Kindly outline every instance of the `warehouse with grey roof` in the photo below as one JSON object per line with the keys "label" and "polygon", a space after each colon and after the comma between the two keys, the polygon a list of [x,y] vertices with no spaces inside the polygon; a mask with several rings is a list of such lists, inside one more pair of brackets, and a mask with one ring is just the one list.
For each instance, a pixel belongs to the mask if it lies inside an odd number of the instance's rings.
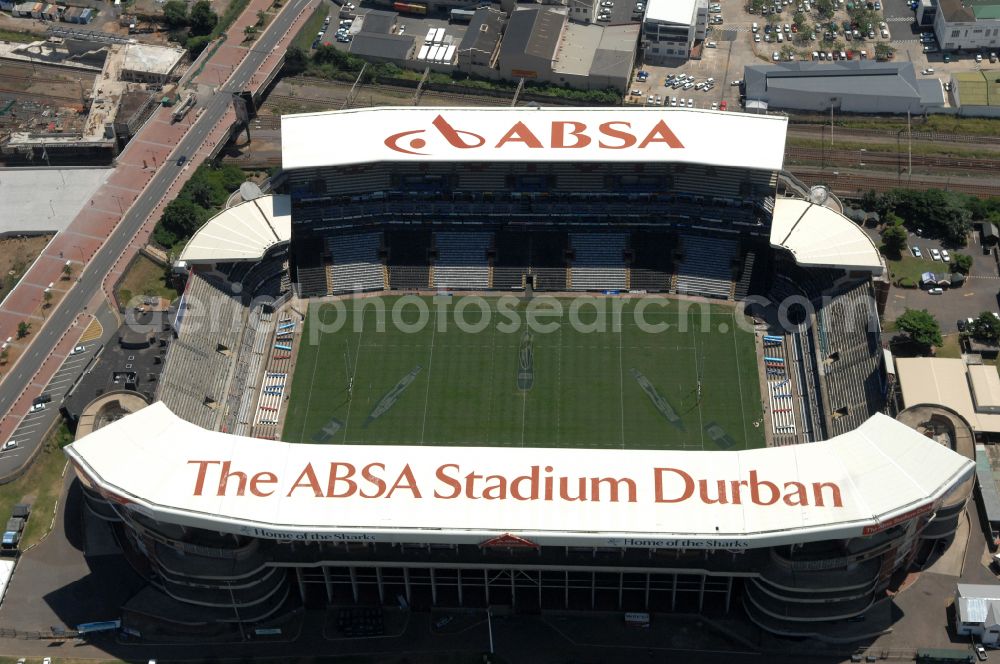
{"label": "warehouse with grey roof", "polygon": [[939,79],[918,79],[912,62],[876,62],[868,60],[851,60],[831,63],[794,62],[771,65],[747,65],[744,71],[746,104],[748,108],[801,110],[823,112],[833,109],[837,112],[871,114],[892,114],[932,112],[945,104],[943,87]]}

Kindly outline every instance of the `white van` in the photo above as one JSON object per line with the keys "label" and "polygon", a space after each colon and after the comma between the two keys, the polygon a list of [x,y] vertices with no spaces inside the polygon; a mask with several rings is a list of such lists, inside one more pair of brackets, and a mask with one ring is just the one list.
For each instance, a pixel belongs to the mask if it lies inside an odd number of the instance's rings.
{"label": "white van", "polygon": [[753,23],[752,24],[752,31],[753,33],[757,33],[759,29],[759,27],[757,23],[755,22]]}

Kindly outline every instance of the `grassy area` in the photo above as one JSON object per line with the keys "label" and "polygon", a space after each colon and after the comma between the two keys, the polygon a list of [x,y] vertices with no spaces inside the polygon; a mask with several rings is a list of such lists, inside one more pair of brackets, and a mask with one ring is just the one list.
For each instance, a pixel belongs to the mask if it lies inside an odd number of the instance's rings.
{"label": "grassy area", "polygon": [[917,259],[908,253],[903,255],[897,260],[887,258],[891,278],[894,283],[903,278],[912,280],[915,285],[919,286],[921,275],[925,272],[935,272],[948,271],[948,266],[941,262],[936,262],[929,258]]}
{"label": "grassy area", "polygon": [[118,290],[119,301],[125,306],[134,296],[155,295],[171,300],[178,296],[178,292],[167,283],[168,270],[145,256],[140,254],[130,266],[119,285]]}
{"label": "grassy area", "polygon": [[[992,118],[973,118],[931,114],[924,120],[914,120],[911,125],[912,131],[917,132],[933,132],[950,134],[992,136],[1000,134],[1000,119]],[[906,119],[846,117],[836,119],[835,125],[847,128],[887,130],[897,131],[907,127]],[[799,119],[793,118],[793,122],[804,122],[805,118]],[[817,122],[821,121],[818,117]]]}
{"label": "grassy area", "polygon": [[[959,148],[955,148],[953,144],[916,142],[912,146],[913,154],[993,159],[997,155],[996,151]],[[895,146],[889,143],[875,144],[862,142],[846,142],[838,140],[832,149],[836,150],[857,151],[863,149],[874,152],[894,152]],[[785,144],[789,146],[809,148],[818,150],[824,147],[824,140],[792,136],[788,136]],[[830,147],[827,140],[826,145]]]}
{"label": "grassy area", "polygon": [[227,30],[245,9],[249,3],[249,0],[231,0],[225,11],[219,18],[219,20],[212,32],[209,38],[214,39],[220,36]]}
{"label": "grassy area", "polygon": [[[763,430],[751,424],[762,417],[758,370],[753,334],[735,324],[733,307],[659,300],[638,313],[634,302],[624,302],[619,326],[614,326],[610,312],[600,317],[589,304],[573,319],[571,300],[547,300],[561,305],[562,312],[548,310],[536,319],[552,329],[524,325],[532,319],[523,301],[499,312],[497,299],[485,299],[478,304],[457,314],[452,303],[443,316],[428,297],[421,301],[434,313],[434,323],[405,328],[419,319],[419,309],[412,302],[398,312],[403,324],[394,324],[398,298],[357,301],[364,311],[345,310],[340,330],[334,330],[338,310],[332,305],[311,305],[298,358],[282,440],[290,441],[365,444],[414,444],[657,449],[745,449],[764,446]],[[376,326],[378,302],[385,303],[385,326]],[[610,300],[595,298],[588,301],[610,308]],[[640,321],[666,329],[643,328]]]}
{"label": "grassy area", "polygon": [[16,42],[21,43],[27,43],[44,39],[44,36],[32,33],[15,31],[0,29],[0,41]]}
{"label": "grassy area", "polygon": [[[0,485],[0,515],[9,515],[13,506],[18,503],[29,503],[32,507],[32,512],[22,536],[21,550],[40,541],[47,533],[50,526],[54,508],[62,487],[62,473],[67,460],[62,451],[62,447],[72,442],[72,436],[64,423],[60,425],[43,444],[43,448],[25,474],[12,482]],[[26,454],[28,450],[21,450],[20,454]]]}
{"label": "grassy area", "polygon": [[961,349],[958,333],[942,335],[943,345],[937,349],[935,355],[940,358],[961,358]]}
{"label": "grassy area", "polygon": [[0,301],[4,298],[16,285],[33,262],[49,242],[52,236],[40,236],[0,239]]}
{"label": "grassy area", "polygon": [[291,46],[297,47],[308,54],[311,47],[313,40],[318,32],[322,29],[324,20],[327,14],[326,5],[320,5],[306,22],[294,39]]}

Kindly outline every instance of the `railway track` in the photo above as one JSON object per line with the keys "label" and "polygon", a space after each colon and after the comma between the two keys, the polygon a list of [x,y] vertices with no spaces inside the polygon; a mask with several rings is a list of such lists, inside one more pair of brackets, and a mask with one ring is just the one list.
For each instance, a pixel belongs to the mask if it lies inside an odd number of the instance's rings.
{"label": "railway track", "polygon": [[[948,142],[1000,146],[1000,136],[986,136],[916,131],[912,131],[912,140],[936,142]],[[908,135],[905,130],[852,128],[840,127],[835,127],[834,132],[839,140],[843,140],[845,136],[861,139],[866,138],[889,138],[894,140],[898,137],[906,139]],[[787,130],[792,134],[806,134],[819,138],[827,136],[829,132],[829,125],[813,124],[796,124],[790,123]]]}
{"label": "railway track", "polygon": [[[786,165],[805,164],[817,164],[825,162],[828,166],[843,167],[857,167],[862,160],[866,166],[890,167],[894,169],[907,166],[908,158],[905,152],[878,152],[870,150],[860,154],[857,150],[845,150],[814,148],[792,146],[786,148]],[[938,170],[970,171],[974,174],[983,174],[996,171],[1000,166],[1000,159],[985,159],[966,157],[951,157],[943,155],[913,155],[912,162],[914,168],[930,168]]]}
{"label": "railway track", "polygon": [[969,181],[964,178],[955,178],[942,182],[938,180],[916,175],[908,178],[900,178],[896,176],[872,171],[864,174],[840,173],[801,167],[789,169],[795,176],[809,184],[823,184],[829,187],[835,194],[843,196],[857,196],[871,189],[881,194],[896,188],[921,189],[943,189],[983,197],[1000,196],[1000,184],[983,184]]}

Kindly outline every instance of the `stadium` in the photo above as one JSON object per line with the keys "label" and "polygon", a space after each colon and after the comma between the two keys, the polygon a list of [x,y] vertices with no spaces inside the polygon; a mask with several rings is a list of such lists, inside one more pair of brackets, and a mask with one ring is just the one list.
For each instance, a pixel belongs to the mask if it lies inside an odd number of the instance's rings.
{"label": "stadium", "polygon": [[907,571],[920,568],[937,544],[952,537],[971,491],[974,468],[960,416],[943,412],[895,418],[892,360],[880,345],[878,315],[887,291],[878,249],[824,189],[807,187],[782,170],[786,122],[780,117],[675,109],[373,109],[283,117],[283,175],[268,196],[250,197],[210,220],[185,247],[180,264],[188,272],[162,374],[146,395],[154,404],[98,429],[67,448],[93,515],[110,523],[149,587],[123,607],[123,622],[136,632],[203,634],[279,626],[301,608],[398,606],[413,610],[502,608],[510,611],[744,612],[757,626],[780,635],[823,637],[878,605]]}

